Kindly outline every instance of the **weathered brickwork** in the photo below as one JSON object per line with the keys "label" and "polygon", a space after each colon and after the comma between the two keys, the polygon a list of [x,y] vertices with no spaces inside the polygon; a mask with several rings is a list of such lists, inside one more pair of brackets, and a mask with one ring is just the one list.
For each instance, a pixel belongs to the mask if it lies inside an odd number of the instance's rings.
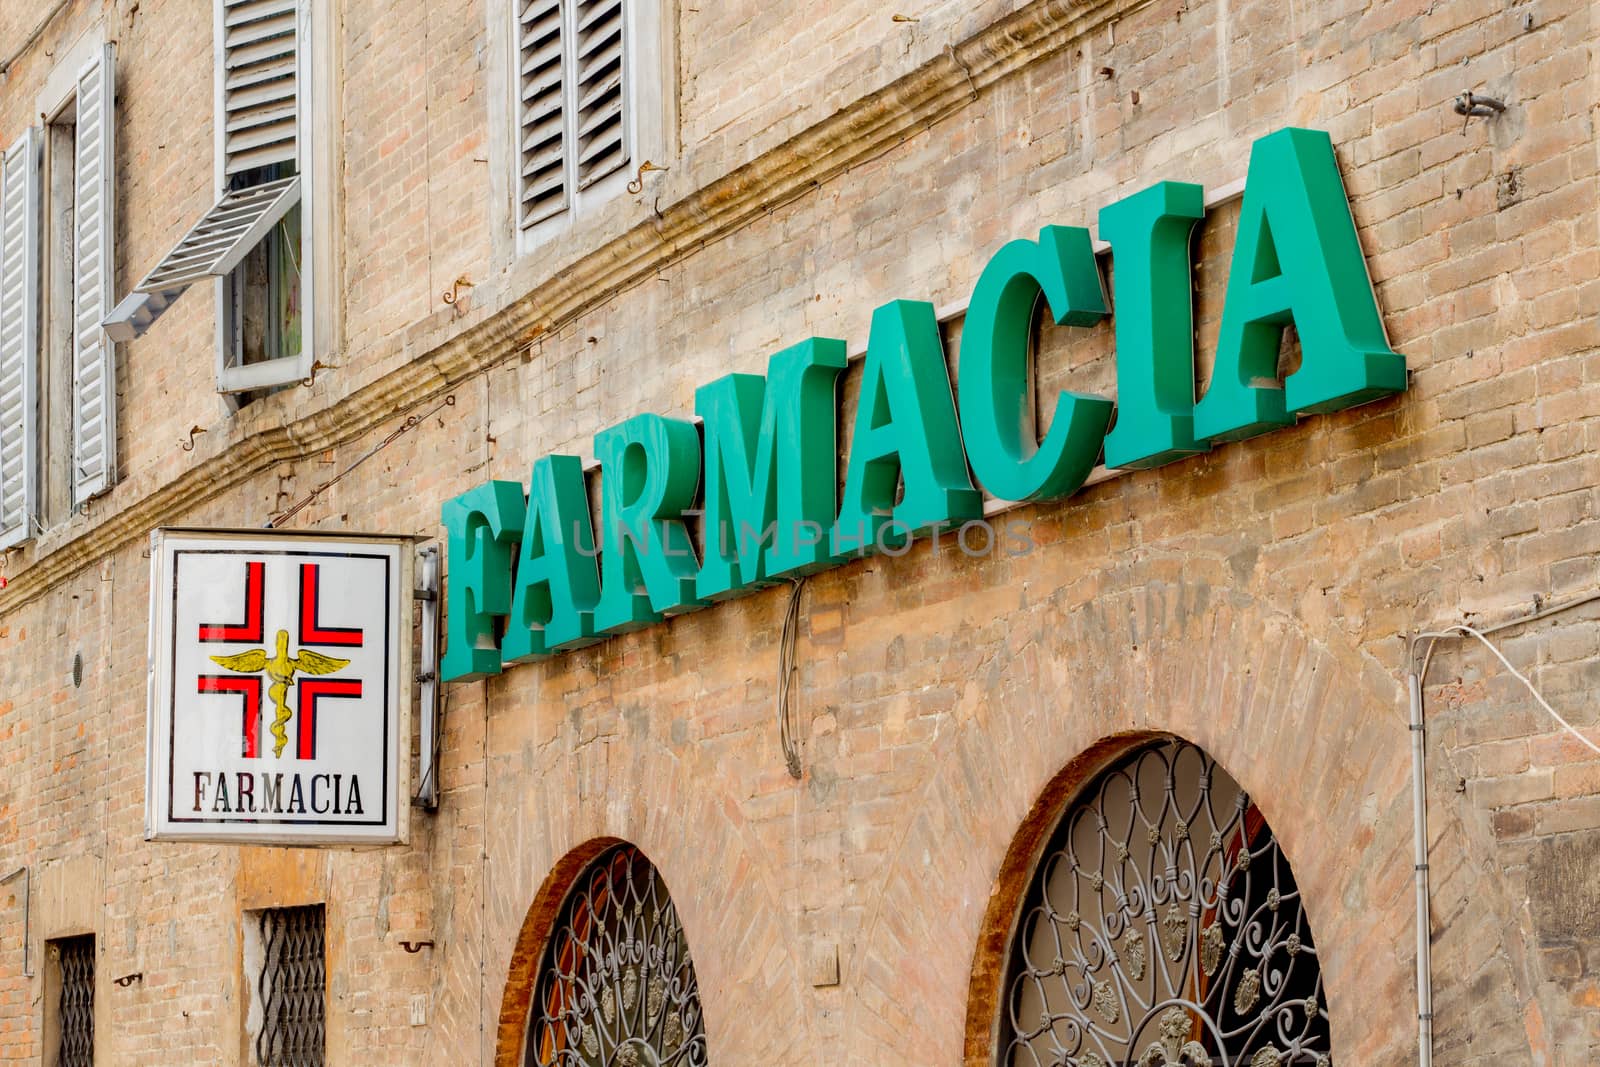
{"label": "weathered brickwork", "polygon": [[[1337,1064],[1387,1066],[1415,1058],[1413,854],[1403,636],[1433,622],[1503,620],[1600,590],[1600,24],[1589,0],[1281,4],[1280,0],[996,0],[987,3],[667,4],[678,86],[669,170],[530,256],[517,257],[504,174],[502,0],[336,1],[338,312],[342,341],[313,381],[228,412],[212,389],[213,296],[200,286],[119,356],[119,485],[80,514],[5,555],[0,603],[0,874],[31,869],[33,969],[48,937],[95,932],[99,1063],[246,1064],[243,912],[265,906],[327,902],[332,1064],[517,1064],[518,1021],[501,1010],[526,983],[528,910],[562,858],[603,838],[635,842],[661,870],[689,934],[713,1064],[986,1064],[1014,838],[1052,813],[1119,738],[1171,731],[1204,746],[1258,801],[1295,868],[1323,965]],[[594,433],[643,410],[688,417],[697,386],[814,334],[864,342],[872,307],[894,298],[963,301],[993,250],[1048,223],[1093,226],[1098,208],[1161,178],[1223,186],[1243,177],[1252,140],[1289,124],[1330,132],[1390,338],[1413,372],[1407,393],[1000,516],[1026,534],[1028,551],[971,559],[945,543],[825,571],[805,584],[794,691],[804,780],[786,774],[773,710],[786,588],[762,592],[492,679],[447,688],[439,812],[414,814],[408,846],[356,852],[145,844],[142,838],[149,531],[155,525],[257,526],[366,454],[411,413],[455,399],[323,493],[291,525],[439,535],[438,504],[490,477],[524,480],[535,457],[561,450],[592,458]],[[1427,678],[1437,1064],[1600,1063],[1600,758],[1554,724],[1481,646],[1442,644]],[[125,293],[212,196],[211,3],[198,0],[74,0],[0,78],[0,146],[29,123],[53,58],[88,30],[118,42],[117,289]],[[1600,739],[1600,602],[1499,634],[1502,650],[1586,736]],[[0,1063],[42,1062],[43,980],[23,975],[22,881],[0,885]],[[1115,391],[1111,324],[1045,330],[1038,349],[1042,422],[1059,390]],[[1238,207],[1213,210],[1196,243],[1200,384],[1209,375]],[[1501,117],[1463,121],[1449,106],[1465,88],[1509,103]],[[0,57],[46,14],[0,7]],[[839,983],[814,985],[815,961],[837,952]],[[848,438],[859,369],[845,374],[842,434]],[[456,308],[440,301],[458,277],[473,283]],[[960,319],[945,331],[956,366]]]}

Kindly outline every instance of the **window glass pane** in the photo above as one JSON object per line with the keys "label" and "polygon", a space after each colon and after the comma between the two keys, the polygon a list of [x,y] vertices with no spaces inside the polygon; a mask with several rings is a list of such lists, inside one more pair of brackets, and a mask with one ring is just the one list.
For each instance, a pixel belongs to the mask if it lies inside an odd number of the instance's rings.
{"label": "window glass pane", "polygon": [[[301,275],[302,249],[302,205],[297,203],[245,257],[230,278],[232,359],[229,365],[248,366],[272,360],[297,358],[301,353],[303,312]],[[234,188],[247,188],[293,176],[296,172],[293,164],[279,164],[251,171],[235,179]]]}

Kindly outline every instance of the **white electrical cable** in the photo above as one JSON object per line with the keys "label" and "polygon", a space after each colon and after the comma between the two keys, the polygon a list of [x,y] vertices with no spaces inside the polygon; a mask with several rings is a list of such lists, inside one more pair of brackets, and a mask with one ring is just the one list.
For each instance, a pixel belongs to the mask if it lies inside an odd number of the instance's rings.
{"label": "white electrical cable", "polygon": [[[1431,915],[1426,798],[1424,681],[1439,640],[1471,636],[1486,646],[1512,675],[1527,688],[1549,715],[1590,748],[1600,753],[1600,748],[1586,738],[1549,705],[1524,675],[1515,669],[1485,634],[1523,625],[1600,600],[1600,594],[1592,594],[1540,609],[1531,614],[1479,630],[1463,624],[1449,625],[1442,630],[1412,635],[1407,647],[1407,682],[1410,710],[1409,725],[1411,734],[1417,924],[1417,941],[1418,1067],[1432,1067],[1434,1017],[1431,972]],[[1419,670],[1415,657],[1417,641],[1427,642]]]}
{"label": "white electrical cable", "polygon": [[1594,752],[1600,755],[1600,746],[1588,738],[1556,711],[1542,696],[1527,678],[1515,668],[1494,644],[1482,632],[1463,624],[1456,624],[1443,630],[1418,634],[1417,638],[1439,639],[1446,638],[1458,633],[1468,635],[1477,639],[1496,657],[1509,673],[1525,686],[1541,707],[1565,729]]}

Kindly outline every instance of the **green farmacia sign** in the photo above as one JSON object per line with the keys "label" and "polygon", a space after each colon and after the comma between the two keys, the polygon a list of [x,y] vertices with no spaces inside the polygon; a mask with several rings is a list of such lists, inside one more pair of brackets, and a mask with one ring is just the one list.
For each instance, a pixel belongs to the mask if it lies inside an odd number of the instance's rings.
{"label": "green farmacia sign", "polygon": [[[935,311],[928,302],[894,301],[873,312],[844,486],[838,486],[838,378],[848,363],[843,341],[813,337],[770,357],[766,376],[732,373],[698,389],[694,405],[701,422],[641,414],[597,434],[593,446],[602,471],[598,546],[580,458],[554,454],[535,461],[529,484],[492,480],[443,504],[448,539],[448,644],[441,671],[445,681],[483,677],[760,587],[982,518],[981,486],[1000,500],[1027,501],[1066,497],[1079,489],[1100,458],[1111,468],[1149,468],[1293,423],[1298,415],[1332,411],[1405,390],[1405,359],[1388,346],[1329,136],[1291,127],[1262,138],[1252,146],[1210,387],[1195,401],[1190,236],[1204,212],[1202,186],[1164,181],[1100,210],[1098,226],[1116,261],[1116,426],[1107,434],[1114,404],[1100,396],[1063,392],[1049,431],[1040,441],[1025,422],[1033,309],[1040,299],[1058,325],[1092,326],[1110,313],[1088,230],[1056,225],[999,249],[977,280],[963,326],[957,391],[953,395]],[[1300,334],[1302,366],[1280,383],[1275,379],[1282,332],[1291,322]],[[698,553],[685,520],[696,514],[704,520]]]}

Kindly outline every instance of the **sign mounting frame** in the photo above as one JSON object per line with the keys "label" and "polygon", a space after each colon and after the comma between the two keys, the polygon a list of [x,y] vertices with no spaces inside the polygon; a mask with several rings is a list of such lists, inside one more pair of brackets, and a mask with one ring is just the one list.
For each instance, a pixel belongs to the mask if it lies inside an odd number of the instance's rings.
{"label": "sign mounting frame", "polygon": [[415,537],[337,531],[171,528],[151,533],[151,590],[147,677],[145,839],[244,845],[381,846],[409,840],[412,726],[414,697],[413,628]]}

